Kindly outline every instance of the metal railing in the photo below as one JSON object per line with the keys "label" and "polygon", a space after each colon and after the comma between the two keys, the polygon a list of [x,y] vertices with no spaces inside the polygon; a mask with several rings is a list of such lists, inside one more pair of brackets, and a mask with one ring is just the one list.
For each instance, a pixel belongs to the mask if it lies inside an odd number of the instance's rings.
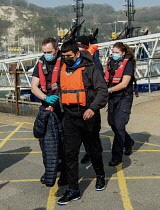
{"label": "metal railing", "polygon": [[[4,110],[7,106],[9,107],[8,111],[8,113],[10,109],[13,113],[13,110],[11,110],[11,106],[13,107],[15,104],[15,113],[18,117],[20,114],[20,109],[22,104],[25,105],[23,104],[30,106],[35,106],[36,108],[37,109],[40,104],[41,103],[33,102],[30,99],[31,91],[31,85],[24,85],[23,81],[23,77],[22,75],[26,74],[30,74],[30,72],[26,72],[14,70],[15,71],[5,71],[5,74],[9,74],[9,76],[11,76],[14,82],[11,84],[3,85],[5,84],[0,84],[1,93],[4,91],[10,91],[10,95],[5,95],[5,98],[1,98],[1,106],[3,102],[3,108]],[[26,94],[25,93],[25,97],[22,95],[21,94],[22,91],[26,91],[25,90],[29,91],[30,93]],[[1,79],[4,75],[4,71],[0,71]],[[11,104],[6,104],[6,102]]]}
{"label": "metal railing", "polygon": [[[16,58],[12,60],[10,59],[9,61],[6,59],[2,61],[1,59],[0,63],[6,68],[3,68],[3,71],[0,71],[0,92],[6,91],[10,91],[12,96],[10,98],[10,94],[6,94],[4,98],[0,96],[2,102],[6,103],[7,102],[11,104],[11,103],[15,105],[15,111],[16,115],[20,115],[20,109],[22,104],[24,104],[28,106],[36,106],[36,110],[40,103],[30,101],[31,88],[31,83],[32,73],[30,72],[25,71],[24,65],[20,65],[24,67],[21,71],[16,67],[20,64],[16,64],[12,70],[8,68],[7,67],[7,63],[10,64],[16,62],[18,58]],[[148,88],[148,92],[152,92],[153,88],[154,88],[159,91],[160,87],[160,57],[147,57],[149,58],[141,59],[137,59],[136,62],[136,75],[138,85],[144,85],[144,88]],[[21,95],[22,90],[26,90],[30,91],[30,93],[29,94]],[[34,57],[36,63],[40,55],[38,55]],[[30,57],[26,57],[28,58],[23,58],[23,61],[30,59]],[[5,109],[8,104],[4,104]],[[104,63],[106,63],[106,58]],[[21,61],[17,61],[20,62],[21,64]]]}
{"label": "metal railing", "polygon": [[[42,53],[38,53],[40,54],[34,54],[23,56],[6,59],[0,60],[0,96],[1,100],[0,107],[0,111],[4,112],[15,113],[18,115],[26,114],[26,110],[30,109],[31,107],[35,107],[34,111],[32,113],[34,114],[38,108],[38,107],[40,103],[35,103],[30,100],[31,92],[31,85],[32,71],[39,59],[42,55]],[[23,92],[28,92],[28,94],[20,94]],[[23,111],[25,113],[22,113],[22,109]]]}
{"label": "metal railing", "polygon": [[[0,72],[0,76],[5,75],[6,81],[4,81],[5,84],[9,84],[10,85],[14,84],[13,76],[10,72],[11,71],[16,69],[20,70],[20,68],[23,73],[24,71],[24,74],[20,76],[23,76],[23,80],[21,78],[21,83],[23,82],[24,84],[25,85],[30,86],[31,84],[31,75],[32,73],[30,68],[35,66],[39,59],[42,54],[40,52],[39,54],[35,54],[23,56],[6,59],[0,60],[0,71],[4,71],[1,73]],[[29,74],[28,71],[30,71],[30,76]],[[0,81],[0,85],[2,82],[3,81]],[[9,71],[9,73],[6,72],[8,72]],[[30,69],[27,69],[28,68]],[[1,78],[2,80],[2,77]]]}
{"label": "metal railing", "polygon": [[154,88],[156,90],[160,90],[160,57],[155,57],[153,58],[137,59],[136,62],[136,75],[135,75],[137,80],[137,84],[140,85],[144,85],[144,87],[147,83],[148,87],[148,92],[152,93],[152,88]]}
{"label": "metal railing", "polygon": [[[134,52],[137,61],[136,76],[139,84],[142,83],[147,83],[149,86],[149,92],[151,92],[151,84],[154,83],[160,83],[159,70],[159,58],[156,56],[160,56],[160,33],[155,33],[157,34],[149,34],[147,35],[130,38],[119,40],[115,40],[107,42],[102,43],[98,43],[100,52],[102,65],[105,67],[109,55],[111,54],[113,46],[116,42],[122,42],[132,48]],[[145,59],[137,60],[139,59],[137,58],[144,57],[144,54],[149,58]]]}

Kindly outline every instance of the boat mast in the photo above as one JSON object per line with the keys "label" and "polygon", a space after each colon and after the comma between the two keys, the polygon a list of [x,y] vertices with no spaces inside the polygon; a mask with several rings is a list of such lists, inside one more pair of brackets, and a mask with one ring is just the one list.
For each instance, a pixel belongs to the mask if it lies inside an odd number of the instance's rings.
{"label": "boat mast", "polygon": [[132,21],[134,21],[134,16],[135,12],[134,5],[134,0],[124,0],[124,6],[127,8],[126,15],[128,18],[128,22],[127,26],[125,30],[125,38],[129,38],[133,37],[133,33],[134,27],[132,25]]}

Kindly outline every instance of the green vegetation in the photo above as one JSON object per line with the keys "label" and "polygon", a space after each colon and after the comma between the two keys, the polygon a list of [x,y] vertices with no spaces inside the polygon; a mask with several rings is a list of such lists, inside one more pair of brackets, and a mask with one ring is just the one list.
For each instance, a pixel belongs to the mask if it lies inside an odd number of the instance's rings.
{"label": "green vegetation", "polygon": [[0,0],[0,4],[6,5],[7,6],[11,6],[12,5],[17,6],[28,7],[28,4],[26,0]]}

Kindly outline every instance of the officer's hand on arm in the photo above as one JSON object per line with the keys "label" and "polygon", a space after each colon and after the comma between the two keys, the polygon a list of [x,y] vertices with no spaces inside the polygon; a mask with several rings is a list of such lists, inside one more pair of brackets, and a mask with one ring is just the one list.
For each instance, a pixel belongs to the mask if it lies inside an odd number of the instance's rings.
{"label": "officer's hand on arm", "polygon": [[45,96],[44,101],[50,104],[54,104],[59,98],[59,96],[55,95],[51,95],[49,96]]}
{"label": "officer's hand on arm", "polygon": [[84,113],[83,115],[83,119],[86,120],[87,120],[93,117],[94,113],[91,109],[87,109]]}

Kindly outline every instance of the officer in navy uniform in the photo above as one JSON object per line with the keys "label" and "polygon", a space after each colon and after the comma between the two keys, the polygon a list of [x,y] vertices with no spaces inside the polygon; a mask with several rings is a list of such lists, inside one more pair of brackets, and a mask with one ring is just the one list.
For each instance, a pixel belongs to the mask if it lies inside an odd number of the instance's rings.
{"label": "officer in navy uniform", "polygon": [[109,58],[107,62],[105,73],[105,79],[108,85],[109,98],[108,107],[108,122],[112,129],[115,135],[112,147],[112,158],[109,163],[109,166],[115,166],[122,163],[123,153],[125,147],[125,155],[130,155],[132,152],[132,146],[134,145],[134,141],[131,139],[130,135],[126,132],[125,127],[129,120],[133,99],[133,86],[134,78],[135,60],[133,52],[128,45],[122,43],[122,42],[118,42],[113,45],[112,54]]}
{"label": "officer in navy uniform", "polygon": [[[31,90],[34,95],[40,99],[42,104],[39,109],[42,110],[46,109],[49,110],[53,111],[53,104],[58,102],[58,98],[59,98],[55,93],[55,92],[57,88],[57,83],[56,83],[59,70],[61,66],[61,54],[58,48],[58,43],[56,39],[52,38],[48,37],[50,38],[45,38],[42,42],[42,50],[44,54],[42,55],[34,69],[32,76]],[[58,142],[60,143],[59,149],[60,148],[59,154],[62,162],[59,166],[59,170],[62,172],[58,181],[58,185],[61,186],[67,184],[66,177],[65,166],[63,158],[63,151],[62,142]],[[54,106],[54,111],[61,122],[63,117],[58,103],[55,108]],[[40,138],[39,140],[41,151],[42,149],[43,161],[45,158],[43,152],[44,148],[43,143],[43,138]],[[45,175],[43,175],[40,180],[42,184],[45,184]]]}

